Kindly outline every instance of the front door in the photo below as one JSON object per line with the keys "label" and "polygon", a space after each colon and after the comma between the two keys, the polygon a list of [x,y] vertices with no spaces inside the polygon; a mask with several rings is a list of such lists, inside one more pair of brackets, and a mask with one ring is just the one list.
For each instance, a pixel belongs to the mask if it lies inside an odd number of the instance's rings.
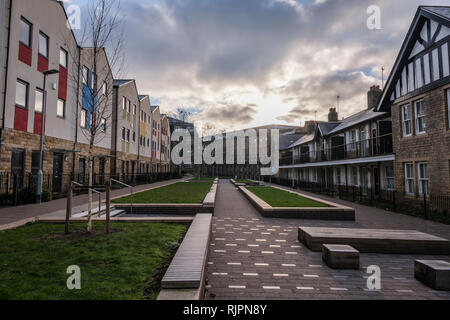
{"label": "front door", "polygon": [[63,164],[63,154],[59,153],[55,153],[53,159],[53,184],[52,182],[54,192],[61,192],[62,188],[62,184]]}
{"label": "front door", "polygon": [[379,168],[377,167],[375,167],[373,171],[374,177],[374,183],[375,185],[374,192],[377,197],[380,193],[380,179]]}

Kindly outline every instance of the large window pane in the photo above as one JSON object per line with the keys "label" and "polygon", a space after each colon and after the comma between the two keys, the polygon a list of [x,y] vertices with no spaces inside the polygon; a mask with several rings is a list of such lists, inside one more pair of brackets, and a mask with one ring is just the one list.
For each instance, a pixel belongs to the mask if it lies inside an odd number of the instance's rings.
{"label": "large window pane", "polygon": [[39,54],[47,58],[48,58],[48,37],[44,34],[41,32],[39,35]]}
{"label": "large window pane", "polygon": [[43,107],[43,91],[39,90],[41,89],[36,89],[35,94],[35,112],[37,112],[42,113]]}
{"label": "large window pane", "polygon": [[61,99],[58,99],[57,104],[57,116],[63,118],[65,117],[65,101]]}
{"label": "large window pane", "polygon": [[28,98],[28,83],[18,80],[16,83],[16,99],[15,104],[22,107],[27,108],[28,106],[27,102]]}
{"label": "large window pane", "polygon": [[64,49],[60,48],[60,65],[65,68],[67,68],[68,53]]}
{"label": "large window pane", "polygon": [[20,22],[20,42],[29,47],[31,47],[31,31],[32,27],[30,23],[24,19],[22,18]]}

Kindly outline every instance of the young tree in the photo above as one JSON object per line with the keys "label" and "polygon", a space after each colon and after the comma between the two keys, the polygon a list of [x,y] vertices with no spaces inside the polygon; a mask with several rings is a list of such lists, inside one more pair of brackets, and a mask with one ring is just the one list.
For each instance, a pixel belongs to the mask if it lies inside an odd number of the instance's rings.
{"label": "young tree", "polygon": [[[75,57],[71,60],[76,64],[80,74],[73,82],[81,89],[76,112],[77,126],[81,127],[80,132],[85,138],[89,146],[88,159],[88,185],[93,186],[93,165],[95,157],[94,146],[102,141],[107,135],[108,128],[111,124],[112,114],[113,91],[112,86],[114,77],[121,72],[124,62],[123,44],[124,38],[123,26],[119,18],[120,0],[88,0],[87,8],[83,22],[83,28],[78,39],[81,49],[79,57]],[[92,189],[88,189],[88,213],[87,232],[92,231]],[[86,119],[78,119],[78,115],[85,115]]]}

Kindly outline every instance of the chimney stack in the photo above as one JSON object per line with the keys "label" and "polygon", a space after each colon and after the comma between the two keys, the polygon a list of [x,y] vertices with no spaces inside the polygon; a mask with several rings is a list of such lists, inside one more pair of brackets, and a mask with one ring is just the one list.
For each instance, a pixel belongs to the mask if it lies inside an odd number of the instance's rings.
{"label": "chimney stack", "polygon": [[309,134],[313,133],[315,129],[315,123],[317,123],[313,120],[308,120],[310,121],[306,121],[305,124],[306,133]]}
{"label": "chimney stack", "polygon": [[371,87],[367,94],[368,102],[368,109],[371,109],[376,107],[381,97],[383,91],[381,90],[379,85],[375,85]]}
{"label": "chimney stack", "polygon": [[337,109],[335,108],[330,108],[329,111],[328,118],[328,122],[334,122],[338,121],[338,116]]}

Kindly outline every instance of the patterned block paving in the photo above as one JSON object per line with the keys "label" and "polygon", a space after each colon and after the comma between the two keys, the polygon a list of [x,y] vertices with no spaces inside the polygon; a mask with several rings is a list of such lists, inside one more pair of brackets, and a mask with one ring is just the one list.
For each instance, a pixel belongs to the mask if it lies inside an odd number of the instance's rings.
{"label": "patterned block paving", "polygon": [[[367,208],[371,211],[377,210],[378,215],[371,214],[369,220],[364,210],[357,208],[357,222],[314,221],[308,220],[276,219],[262,218],[239,192],[227,181],[220,180],[214,220],[212,241],[207,269],[207,284],[206,299],[422,299],[450,299],[450,293],[432,290],[414,279],[414,260],[425,257],[418,255],[401,255],[361,254],[361,270],[334,270],[327,267],[322,261],[321,253],[311,251],[297,241],[297,229],[298,225],[313,226],[332,226],[365,227],[364,223],[357,225],[362,222],[382,225],[379,220],[386,219],[386,212],[377,209]],[[367,267],[375,264],[381,268],[381,290],[369,290],[366,285],[370,274],[366,273]],[[419,231],[423,221],[410,217],[406,217],[415,220]],[[432,256],[436,259],[450,260],[448,256]],[[431,223],[427,222],[427,232],[434,234],[430,227]],[[442,225],[437,224],[435,234],[438,235]],[[390,225],[397,214],[391,214],[389,221]],[[398,223],[401,224],[405,218],[401,216]]]}

